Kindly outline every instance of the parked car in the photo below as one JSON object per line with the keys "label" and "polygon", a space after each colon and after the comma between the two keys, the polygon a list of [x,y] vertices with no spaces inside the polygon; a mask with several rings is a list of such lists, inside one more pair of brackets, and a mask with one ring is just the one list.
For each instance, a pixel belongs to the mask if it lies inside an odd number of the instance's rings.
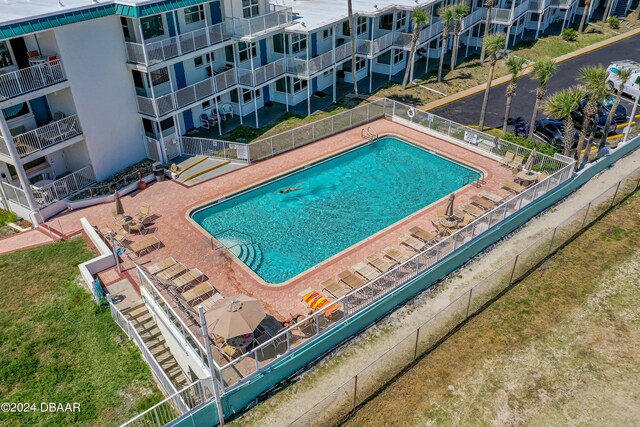
{"label": "parked car", "polygon": [[607,83],[612,91],[617,91],[620,84],[620,81],[618,77],[619,70],[624,69],[629,69],[632,71],[632,75],[627,81],[623,89],[623,93],[635,99],[636,97],[640,96],[640,63],[629,60],[622,61],[618,61],[611,63],[607,69],[609,71],[609,75],[607,79]]}
{"label": "parked car", "polygon": [[[536,120],[534,128],[534,133],[540,137],[544,141],[549,144],[559,148],[563,148],[563,142],[564,122],[556,119],[539,119],[541,120]],[[579,137],[579,132],[574,132],[574,148],[576,148]]]}
{"label": "parked car", "polygon": [[[607,99],[603,104],[598,113],[597,119],[596,137],[601,136],[607,119],[612,102]],[[615,134],[618,121],[619,119],[623,124],[626,120],[626,107],[619,105],[606,133],[608,135]],[[584,116],[584,108],[587,103],[586,99],[581,102],[579,107],[571,113],[576,128],[581,129],[582,127]],[[606,103],[609,107],[604,107]],[[588,124],[592,127],[592,122]]]}

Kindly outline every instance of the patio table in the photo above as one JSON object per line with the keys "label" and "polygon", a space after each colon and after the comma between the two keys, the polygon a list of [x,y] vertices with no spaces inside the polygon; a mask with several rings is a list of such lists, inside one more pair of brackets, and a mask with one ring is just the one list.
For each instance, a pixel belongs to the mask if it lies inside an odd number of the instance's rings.
{"label": "patio table", "polygon": [[537,180],[538,176],[538,174],[534,172],[525,170],[519,172],[516,176],[516,178],[520,181],[521,181],[524,186],[528,186],[530,185]]}
{"label": "patio table", "polygon": [[253,334],[247,334],[247,336],[239,336],[230,338],[226,340],[226,344],[232,347],[239,348],[245,348],[252,344],[253,340]]}

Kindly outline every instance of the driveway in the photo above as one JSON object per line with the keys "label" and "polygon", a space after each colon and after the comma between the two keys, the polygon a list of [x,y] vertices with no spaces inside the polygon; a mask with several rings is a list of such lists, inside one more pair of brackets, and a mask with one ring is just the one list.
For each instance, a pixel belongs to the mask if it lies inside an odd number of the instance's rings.
{"label": "driveway", "polygon": [[[558,70],[549,82],[549,94],[568,87],[577,83],[576,78],[580,69],[588,65],[601,65],[606,67],[612,62],[616,60],[628,59],[640,62],[640,34],[560,63]],[[475,125],[479,123],[480,113],[484,92],[476,94],[432,110],[431,111],[435,114],[466,125]],[[519,79],[517,93],[513,100],[510,118],[520,117],[528,123],[531,118],[537,85],[537,81],[528,76]],[[488,109],[485,121],[486,126],[501,128],[503,123],[504,113],[506,104],[505,97],[506,83],[492,88],[489,96]],[[627,99],[622,102],[630,115],[632,104]],[[542,117],[544,113],[539,113],[538,119]]]}

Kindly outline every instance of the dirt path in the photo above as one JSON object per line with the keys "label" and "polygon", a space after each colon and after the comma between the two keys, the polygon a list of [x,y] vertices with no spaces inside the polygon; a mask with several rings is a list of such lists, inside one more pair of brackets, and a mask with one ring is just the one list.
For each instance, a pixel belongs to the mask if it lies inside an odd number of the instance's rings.
{"label": "dirt path", "polygon": [[488,272],[492,271],[514,254],[525,249],[538,239],[540,234],[562,223],[595,196],[613,185],[622,177],[628,174],[640,166],[640,150],[617,162],[614,166],[595,177],[586,185],[568,198],[561,204],[533,220],[507,239],[494,246],[492,250],[462,268],[457,276],[449,279],[439,292],[421,295],[389,316],[383,321],[363,333],[347,346],[334,352],[298,381],[275,395],[232,423],[232,425],[245,426],[272,425],[276,426],[289,425],[305,414],[308,408],[314,405],[335,390],[339,385],[374,361],[383,353],[392,347],[456,298],[464,293]]}

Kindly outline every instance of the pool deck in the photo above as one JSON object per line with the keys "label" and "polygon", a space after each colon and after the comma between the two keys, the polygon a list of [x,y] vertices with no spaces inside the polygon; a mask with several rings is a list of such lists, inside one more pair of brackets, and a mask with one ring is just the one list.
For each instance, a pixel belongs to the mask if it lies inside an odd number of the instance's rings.
{"label": "pool deck", "polygon": [[[479,188],[469,185],[456,192],[456,207],[464,204],[474,195],[484,189],[507,197],[507,192],[501,189],[501,182],[512,179],[512,172],[493,159],[463,147],[422,133],[386,119],[378,120],[215,178],[188,188],[174,181],[154,183],[145,190],[136,192],[122,198],[126,213],[134,214],[143,203],[149,203],[156,218],[146,236],[134,235],[131,240],[141,240],[151,235],[156,236],[163,244],[162,248],[140,258],[136,262],[147,264],[171,256],[189,268],[198,268],[207,275],[208,279],[223,296],[244,294],[255,297],[262,301],[266,310],[280,321],[289,319],[293,315],[309,313],[309,309],[300,300],[299,293],[309,287],[321,291],[320,283],[362,261],[370,254],[381,255],[383,247],[394,246],[410,256],[413,252],[399,244],[399,239],[415,224],[432,231],[431,219],[435,218],[435,209],[446,204],[445,198],[419,211],[279,286],[267,285],[237,259],[226,254],[226,250],[212,250],[211,239],[188,218],[189,213],[196,207],[237,192],[366,142],[361,138],[361,128],[369,126],[375,133],[395,135],[484,172],[486,184]],[[111,214],[113,202],[75,211],[65,212],[48,222],[53,229],[61,227],[66,236],[80,230],[80,218],[86,217],[93,226],[108,225],[116,229]],[[133,263],[124,257],[125,276],[134,276]],[[119,281],[123,277],[111,271],[103,275],[110,278],[105,285]],[[383,198],[385,191],[394,191],[390,182],[389,187],[380,192]]]}

